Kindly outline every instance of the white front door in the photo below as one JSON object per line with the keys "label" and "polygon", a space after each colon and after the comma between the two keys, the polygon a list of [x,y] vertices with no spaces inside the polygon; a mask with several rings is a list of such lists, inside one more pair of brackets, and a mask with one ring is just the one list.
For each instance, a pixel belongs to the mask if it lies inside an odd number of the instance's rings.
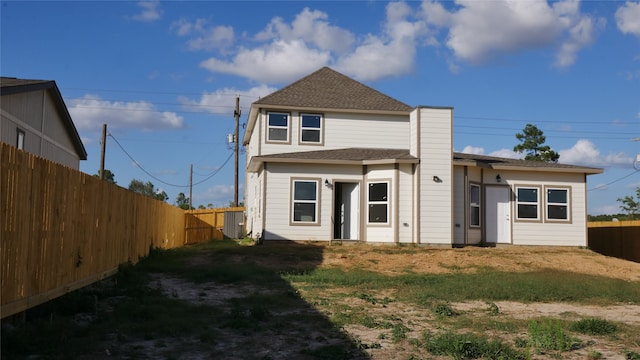
{"label": "white front door", "polygon": [[510,188],[505,186],[486,186],[486,243],[511,243],[511,210],[510,201],[511,197]]}

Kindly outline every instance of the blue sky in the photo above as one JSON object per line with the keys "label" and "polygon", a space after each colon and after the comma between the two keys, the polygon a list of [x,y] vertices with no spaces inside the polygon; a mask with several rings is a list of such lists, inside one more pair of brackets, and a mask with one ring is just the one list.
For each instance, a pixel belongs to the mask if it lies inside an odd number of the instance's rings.
{"label": "blue sky", "polygon": [[[421,2],[337,1],[226,2],[222,1],[68,1],[1,1],[1,76],[56,80],[88,152],[88,160],[81,163],[81,170],[95,175],[99,168],[101,127],[106,122],[111,136],[107,139],[106,168],[114,172],[117,184],[127,187],[132,178],[150,182],[168,193],[172,204],[180,191],[188,194],[189,166],[193,163],[193,204],[224,206],[233,198],[233,150],[226,137],[234,130],[233,107],[239,94],[243,124],[252,102],[326,65],[410,105],[454,106],[454,145],[456,151],[518,158],[511,150],[517,143],[515,135],[531,122],[544,131],[549,145],[561,154],[560,162],[605,168],[604,174],[588,177],[589,214],[619,213],[617,198],[632,194],[640,184],[640,174],[632,166],[640,144],[631,140],[640,137],[640,1],[483,1],[461,0],[441,2],[426,0]],[[240,156],[242,198],[244,154]]]}

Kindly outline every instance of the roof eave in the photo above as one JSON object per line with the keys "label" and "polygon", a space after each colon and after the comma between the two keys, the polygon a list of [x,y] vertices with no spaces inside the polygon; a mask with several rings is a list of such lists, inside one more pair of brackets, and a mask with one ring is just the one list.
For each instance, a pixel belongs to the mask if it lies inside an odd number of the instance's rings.
{"label": "roof eave", "polygon": [[541,167],[525,166],[501,165],[491,165],[491,168],[497,170],[504,170],[527,171],[539,171],[552,172],[575,173],[582,173],[590,175],[595,174],[600,174],[604,172],[604,169],[597,168],[577,167],[573,168],[555,167],[547,167],[539,166]]}

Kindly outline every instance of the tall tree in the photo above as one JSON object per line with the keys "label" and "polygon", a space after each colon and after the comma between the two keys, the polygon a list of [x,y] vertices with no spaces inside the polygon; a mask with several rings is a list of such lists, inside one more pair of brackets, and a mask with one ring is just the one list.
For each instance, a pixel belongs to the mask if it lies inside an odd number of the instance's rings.
{"label": "tall tree", "polygon": [[525,160],[539,161],[556,163],[559,159],[560,155],[548,146],[544,144],[547,138],[543,135],[543,131],[539,130],[535,125],[527,124],[522,133],[518,133],[514,136],[522,143],[514,146],[513,150],[518,153],[526,152]]}
{"label": "tall tree", "polygon": [[640,214],[640,186],[636,190],[636,194],[637,200],[634,199],[633,196],[626,196],[622,198],[618,198],[617,201],[621,203],[620,209],[628,213],[632,220],[635,220],[638,214]]}
{"label": "tall tree", "polygon": [[129,185],[128,189],[137,193],[147,196],[151,197],[158,200],[165,201],[169,199],[169,198],[165,191],[161,191],[160,189],[156,189],[154,185],[149,181],[145,183],[142,181],[136,179],[132,179]]}
{"label": "tall tree", "polygon": [[[113,184],[117,184],[117,181],[116,183],[114,173],[107,169],[105,169],[104,172],[104,180]],[[100,174],[98,173],[96,174],[93,175],[100,178]]]}
{"label": "tall tree", "polygon": [[176,205],[177,206],[184,210],[189,210],[190,208],[190,199],[182,192],[177,195],[175,203]]}

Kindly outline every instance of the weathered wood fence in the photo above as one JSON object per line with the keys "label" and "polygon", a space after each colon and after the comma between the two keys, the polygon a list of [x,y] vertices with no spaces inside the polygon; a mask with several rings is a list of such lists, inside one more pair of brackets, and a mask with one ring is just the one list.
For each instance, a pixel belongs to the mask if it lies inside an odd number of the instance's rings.
{"label": "weathered wood fence", "polygon": [[231,212],[244,211],[245,207],[232,207],[228,208],[221,208],[194,210],[186,211],[185,218],[185,244],[193,244],[214,239],[219,240],[224,239],[224,234],[225,212]]}
{"label": "weathered wood fence", "polygon": [[605,222],[588,222],[588,248],[604,255],[620,258],[636,262],[640,262],[640,219],[633,221],[623,221],[615,222],[611,221]]}
{"label": "weathered wood fence", "polygon": [[[187,244],[186,224],[192,217],[186,216],[184,210],[103,181],[98,178],[49,161],[19,150],[12,146],[0,142],[0,295],[0,318],[12,315],[114,274],[120,264],[130,261],[135,262],[148,254],[151,248],[175,248]],[[205,219],[197,221],[201,228],[201,234],[189,234],[189,244],[217,238],[218,221],[211,224]],[[210,211],[224,216],[224,209]]]}

